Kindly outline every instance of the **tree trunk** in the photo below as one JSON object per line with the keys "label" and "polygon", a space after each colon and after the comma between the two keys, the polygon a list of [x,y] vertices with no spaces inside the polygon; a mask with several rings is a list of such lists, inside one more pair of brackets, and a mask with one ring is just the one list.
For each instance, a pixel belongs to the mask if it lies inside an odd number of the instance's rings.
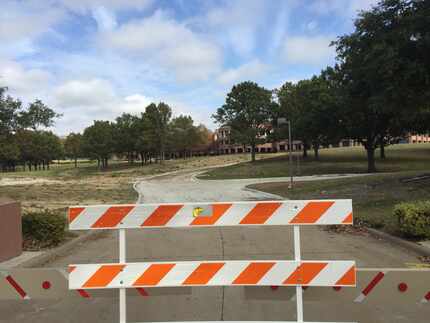
{"label": "tree trunk", "polygon": [[314,145],[314,154],[315,160],[319,161],[319,147],[318,145]]}
{"label": "tree trunk", "polygon": [[372,145],[371,147],[366,147],[367,154],[368,168],[368,173],[372,173],[376,172],[375,159],[374,155],[375,149]]}
{"label": "tree trunk", "polygon": [[144,165],[144,153],[140,152],[141,164],[142,168]]}
{"label": "tree trunk", "polygon": [[77,168],[77,157],[75,157],[74,162],[75,168]]}
{"label": "tree trunk", "polygon": [[254,162],[255,162],[256,158],[256,147],[255,143],[252,143],[251,146],[251,161]]}
{"label": "tree trunk", "polygon": [[385,159],[386,158],[385,151],[384,139],[382,137],[380,140],[380,157],[381,159]]}
{"label": "tree trunk", "polygon": [[304,159],[308,157],[308,153],[307,150],[308,148],[306,143],[303,143],[303,157]]}

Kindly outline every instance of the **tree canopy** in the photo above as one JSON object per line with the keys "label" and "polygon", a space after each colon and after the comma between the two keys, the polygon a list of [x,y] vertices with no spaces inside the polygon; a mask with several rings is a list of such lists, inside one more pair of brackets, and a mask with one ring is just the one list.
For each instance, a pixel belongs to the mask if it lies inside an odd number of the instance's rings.
{"label": "tree canopy", "polygon": [[218,124],[231,127],[231,139],[235,142],[242,144],[248,144],[251,148],[252,161],[255,161],[255,149],[257,144],[263,141],[262,137],[266,134],[268,130],[266,126],[270,122],[271,110],[274,105],[272,98],[272,92],[250,81],[246,81],[235,85],[227,95],[225,103],[222,107],[218,108],[216,113],[213,117]]}

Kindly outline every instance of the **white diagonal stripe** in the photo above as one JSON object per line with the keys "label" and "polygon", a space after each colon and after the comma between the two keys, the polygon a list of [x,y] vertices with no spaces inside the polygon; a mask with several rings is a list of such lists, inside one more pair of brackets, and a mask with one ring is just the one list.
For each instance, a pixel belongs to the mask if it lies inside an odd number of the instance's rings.
{"label": "white diagonal stripe", "polygon": [[70,224],[69,229],[71,230],[90,229],[93,224],[112,206],[108,205],[98,205],[100,206],[95,206],[85,207],[85,208]]}
{"label": "white diagonal stripe", "polygon": [[320,217],[316,223],[317,224],[341,224],[344,219],[352,212],[352,205],[351,200],[334,200],[334,204]]}

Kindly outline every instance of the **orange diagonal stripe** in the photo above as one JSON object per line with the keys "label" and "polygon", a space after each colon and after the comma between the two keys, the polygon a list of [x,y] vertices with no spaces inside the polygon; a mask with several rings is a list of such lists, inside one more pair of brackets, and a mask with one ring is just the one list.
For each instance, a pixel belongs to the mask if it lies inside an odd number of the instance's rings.
{"label": "orange diagonal stripe", "polygon": [[332,201],[316,201],[314,202],[309,202],[289,223],[295,223],[308,224],[317,222],[320,217],[335,203]]}
{"label": "orange diagonal stripe", "polygon": [[280,207],[282,203],[257,203],[255,207],[241,220],[240,224],[264,224],[269,217]]}
{"label": "orange diagonal stripe", "polygon": [[213,214],[210,216],[200,216],[194,219],[191,225],[211,225],[215,224],[218,219],[230,208],[232,204],[213,204],[212,206],[213,210]]}
{"label": "orange diagonal stripe", "polygon": [[115,265],[102,265],[85,283],[82,287],[85,288],[89,288],[104,287],[108,285],[122,270],[125,266],[126,265],[113,264]]}
{"label": "orange diagonal stripe", "polygon": [[289,285],[306,285],[310,283],[319,273],[323,269],[327,266],[327,263],[302,263],[282,284]]}
{"label": "orange diagonal stripe", "polygon": [[344,224],[352,224],[353,222],[353,213],[351,213],[353,212],[349,213],[347,217],[341,222]]}
{"label": "orange diagonal stripe", "polygon": [[141,226],[162,226],[166,225],[171,218],[184,206],[182,205],[161,205],[147,218]]}
{"label": "orange diagonal stripe", "polygon": [[183,283],[183,285],[202,285],[207,284],[212,277],[223,267],[225,263],[221,262],[223,263],[203,263],[198,266],[186,279]]}
{"label": "orange diagonal stripe", "polygon": [[262,262],[260,263],[254,262],[249,264],[233,282],[232,284],[257,284],[264,275],[272,268],[275,263],[273,262]]}
{"label": "orange diagonal stripe", "polygon": [[107,211],[90,227],[95,228],[111,228],[117,226],[122,220],[130,211],[134,209],[134,206],[115,206],[113,207],[109,207]]}
{"label": "orange diagonal stripe", "polygon": [[72,207],[74,208],[69,208],[68,216],[69,220],[69,223],[72,223],[75,218],[86,208],[82,207]]}
{"label": "orange diagonal stripe", "polygon": [[356,271],[355,266],[353,266],[334,284],[337,285],[355,285],[356,281]]}
{"label": "orange diagonal stripe", "polygon": [[153,286],[158,284],[161,280],[175,265],[176,264],[153,264],[149,266],[149,267],[133,284],[133,286]]}

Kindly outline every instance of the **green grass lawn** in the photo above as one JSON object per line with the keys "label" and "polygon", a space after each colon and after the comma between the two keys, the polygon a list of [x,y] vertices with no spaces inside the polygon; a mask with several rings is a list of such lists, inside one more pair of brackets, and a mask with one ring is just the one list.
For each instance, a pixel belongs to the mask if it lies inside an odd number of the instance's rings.
{"label": "green grass lawn", "polygon": [[[304,161],[300,155],[298,164],[299,153],[294,154],[294,161],[293,172],[294,176],[303,175],[332,174],[353,173],[365,173],[367,169],[366,153],[363,147],[347,147],[341,148],[322,149],[320,153],[320,161],[315,160],[311,151],[308,158]],[[386,147],[386,159],[382,161],[379,157],[379,150],[376,151],[376,165],[378,172],[396,172],[418,170],[430,170],[430,144],[399,144]],[[272,177],[289,176],[290,172],[288,166],[288,157],[285,155],[275,158],[260,160],[253,163],[249,162],[243,163],[237,165],[211,170],[200,176],[203,179],[220,179]]]}
{"label": "green grass lawn", "polygon": [[[397,225],[397,219],[392,216],[392,213],[394,205],[401,202],[410,202],[420,200],[430,200],[430,169],[426,174],[425,172],[409,171],[392,174],[384,174],[372,175],[354,178],[350,178],[331,180],[325,180],[310,182],[297,182],[292,190],[288,189],[288,183],[284,182],[280,183],[267,183],[252,185],[249,187],[263,191],[279,195],[291,199],[338,199],[347,198],[353,200],[353,204],[355,223],[362,224],[382,230],[395,235],[400,235]],[[428,175],[427,178],[412,180],[419,175]]]}

